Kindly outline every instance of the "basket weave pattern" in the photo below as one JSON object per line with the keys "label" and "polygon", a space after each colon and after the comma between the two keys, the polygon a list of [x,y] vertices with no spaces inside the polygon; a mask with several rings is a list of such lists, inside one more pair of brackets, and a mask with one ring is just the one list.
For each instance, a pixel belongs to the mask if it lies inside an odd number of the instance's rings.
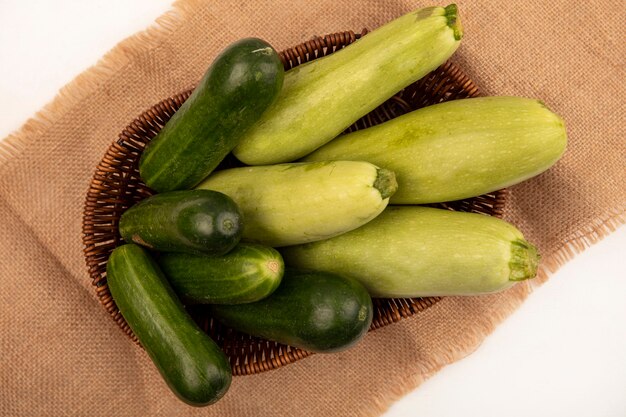
{"label": "basket weave pattern", "polygon": [[[144,112],[122,131],[118,138],[109,148],[95,171],[85,202],[83,225],[84,252],[89,274],[100,302],[122,329],[137,343],[136,337],[120,313],[108,289],[106,278],[106,263],[112,250],[123,242],[118,232],[118,221],[123,211],[154,193],[141,181],[138,172],[138,160],[145,146],[158,132],[189,96],[192,90],[188,90],[164,100]],[[240,333],[216,323],[201,306],[192,306],[189,311],[201,328],[213,338],[229,357],[234,375],[247,375],[274,369],[310,355],[310,352]],[[448,62],[419,81],[413,84],[349,127],[347,131],[362,129],[384,122],[415,109],[445,101],[480,96],[477,87],[452,63]],[[357,40],[366,33],[365,29],[360,35],[350,31],[319,37],[279,53],[286,70],[332,53]],[[406,299],[374,299],[374,319],[370,330],[380,328],[421,311],[440,301],[439,297]],[[507,194],[504,189],[496,192],[474,198],[448,203],[437,204],[432,206],[454,210],[480,213],[501,217]],[[222,168],[239,164],[234,158],[230,157],[220,166]]]}

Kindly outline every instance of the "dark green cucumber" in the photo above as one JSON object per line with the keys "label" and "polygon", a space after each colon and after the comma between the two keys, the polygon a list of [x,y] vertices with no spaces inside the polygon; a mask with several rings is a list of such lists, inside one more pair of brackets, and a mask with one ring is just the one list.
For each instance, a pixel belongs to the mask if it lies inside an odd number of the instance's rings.
{"label": "dark green cucumber", "polygon": [[224,256],[216,257],[178,253],[163,253],[158,257],[157,261],[177,294],[187,303],[235,304],[247,303],[260,300],[271,294],[280,284],[284,271],[284,265],[281,255],[273,248],[256,244],[246,244],[242,243]]}
{"label": "dark green cucumber", "polygon": [[201,330],[187,313],[156,263],[144,249],[134,244],[126,244],[115,249],[108,260],[107,267],[107,282],[115,303],[170,388],[180,399],[191,405],[200,406],[214,403],[224,395],[230,386],[232,375],[228,360],[224,354],[208,335]]}
{"label": "dark green cucumber", "polygon": [[239,142],[245,131],[255,123],[278,95],[283,83],[284,69],[278,54],[267,42],[254,38],[246,38],[230,45],[213,62],[192,94],[145,149],[140,160],[139,170],[142,180],[151,188],[159,192],[192,188],[213,171],[224,158]]}
{"label": "dark green cucumber", "polygon": [[240,240],[243,229],[241,212],[235,202],[229,197],[219,192],[207,190],[193,190],[189,191],[175,191],[151,196],[124,212],[120,218],[119,229],[121,236],[129,243],[133,242],[158,251],[179,252],[202,254],[217,256],[222,255],[233,249]]}
{"label": "dark green cucumber", "polygon": [[315,352],[331,352],[343,350],[353,345],[363,337],[370,327],[373,315],[372,301],[364,287],[355,280],[330,273],[313,271],[300,271],[287,269],[280,286],[272,295],[258,302],[233,306],[227,305],[211,305],[212,315],[225,325],[246,333]]}

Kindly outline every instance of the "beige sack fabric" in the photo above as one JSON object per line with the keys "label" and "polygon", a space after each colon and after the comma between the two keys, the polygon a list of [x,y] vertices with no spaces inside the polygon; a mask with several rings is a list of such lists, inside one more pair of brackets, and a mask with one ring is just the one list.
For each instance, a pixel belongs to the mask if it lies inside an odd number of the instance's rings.
{"label": "beige sack fabric", "polygon": [[[368,334],[356,348],[339,354],[316,355],[272,372],[235,378],[228,394],[216,405],[202,409],[189,408],[171,394],[145,353],[124,335],[99,304],[89,281],[82,254],[81,223],[83,199],[96,164],[121,129],[138,114],[159,100],[195,84],[218,51],[233,40],[250,35],[266,39],[279,50],[319,35],[342,30],[372,29],[408,11],[431,3],[396,1],[263,0],[246,2],[181,0],[150,29],[120,43],[95,66],[78,77],[48,106],[0,145],[0,414],[4,416],[54,415],[93,416],[181,415],[236,416],[378,416],[394,401],[441,368],[473,351],[498,323],[520,305],[531,290],[531,284],[521,284],[500,295],[446,299],[421,314]],[[458,2],[466,36],[454,60],[486,94],[538,97],[565,119],[570,140],[566,155],[552,170],[513,188],[505,218],[518,226],[543,253],[543,270],[535,285],[577,253],[625,221],[626,148],[622,128],[626,100],[624,78],[626,51],[623,1],[570,2],[562,0],[547,3],[536,0],[503,2],[480,0]]]}

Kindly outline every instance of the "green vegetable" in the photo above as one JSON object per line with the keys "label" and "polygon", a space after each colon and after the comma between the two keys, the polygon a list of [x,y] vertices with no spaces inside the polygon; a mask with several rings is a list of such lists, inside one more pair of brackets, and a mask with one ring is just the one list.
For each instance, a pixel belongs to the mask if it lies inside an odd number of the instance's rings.
{"label": "green vegetable", "polygon": [[249,165],[265,165],[292,161],[304,156],[337,136],[353,123],[402,89],[434,70],[451,56],[459,45],[462,33],[456,5],[444,7],[430,7],[416,10],[385,25],[368,34],[358,41],[331,55],[297,67],[286,73],[283,89],[276,101],[250,130],[245,133],[242,140],[233,152],[238,159]]}
{"label": "green vegetable", "polygon": [[312,268],[344,275],[359,280],[375,297],[410,297],[483,294],[504,290],[518,281],[535,277],[539,259],[536,248],[525,240],[521,232],[507,222],[490,216],[415,206],[389,206],[384,212],[371,222],[360,228],[332,239],[286,248],[282,252],[287,266]]}
{"label": "green vegetable", "polygon": [[420,109],[374,127],[341,136],[306,157],[305,161],[317,161],[343,159],[352,160],[365,160],[392,170],[397,174],[399,187],[390,202],[394,204],[417,204],[457,200],[490,192],[521,182],[546,170],[558,160],[565,150],[567,139],[563,121],[538,101],[519,97],[486,97],[451,101]]}
{"label": "green vegetable", "polygon": [[213,171],[224,158],[237,144],[246,130],[255,123],[277,96],[282,86],[284,73],[283,66],[277,53],[270,45],[260,39],[248,38],[232,44],[216,58],[193,93],[146,148],[141,157],[139,167],[141,179],[151,188],[159,192],[192,188]]}
{"label": "green vegetable", "polygon": [[199,188],[219,191],[231,196],[242,210],[246,223],[242,239],[274,247],[303,243],[331,237],[359,227],[378,215],[386,207],[389,197],[397,188],[394,173],[366,162],[348,161],[332,161],[317,163],[284,164],[269,166],[237,168],[216,172],[200,184]]}
{"label": "green vegetable", "polygon": [[236,304],[258,301],[270,295],[279,285],[284,271],[284,264],[281,256],[275,249],[255,244],[242,244],[223,256],[217,257],[179,253],[163,253],[158,257],[157,261],[177,294],[185,301],[189,303]]}
{"label": "green vegetable", "polygon": [[121,236],[129,243],[133,242],[160,251],[181,252],[214,255],[223,255],[232,249],[239,242],[243,229],[241,212],[232,199],[222,193],[206,190],[192,190],[188,191],[175,191],[152,196],[125,211],[120,218],[119,229]]}
{"label": "green vegetable", "polygon": [[333,352],[346,349],[360,340],[366,333],[370,327],[373,315],[372,301],[366,290],[355,280],[328,273],[312,271],[296,271],[288,269],[279,288],[269,298],[253,303],[233,306],[229,305],[217,305],[211,306],[212,315],[226,325],[246,333],[315,352]]}
{"label": "green vegetable", "polygon": [[156,264],[145,250],[135,244],[127,244],[116,248],[110,256],[107,266],[107,282],[114,300],[123,316],[171,389],[180,399],[191,405],[198,406],[208,405],[215,402],[225,394],[231,384],[231,369],[227,358],[217,345],[199,328],[185,310]]}

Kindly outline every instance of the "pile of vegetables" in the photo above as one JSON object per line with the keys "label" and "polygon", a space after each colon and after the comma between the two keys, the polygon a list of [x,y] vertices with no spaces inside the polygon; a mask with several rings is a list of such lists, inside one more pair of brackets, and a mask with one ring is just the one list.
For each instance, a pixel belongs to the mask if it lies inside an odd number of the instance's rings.
{"label": "pile of vegetables", "polygon": [[[566,147],[566,133],[562,120],[539,101],[520,97],[489,97],[450,101],[418,110],[371,128],[342,135],[348,126],[446,61],[460,45],[462,30],[455,5],[419,9],[385,25],[338,52],[285,72],[275,49],[260,39],[243,39],[227,47],[211,65],[194,92],[143,152],[139,167],[142,180],[157,193],[122,213],[118,231],[127,243],[114,249],[107,264],[107,282],[118,308],[174,393],[191,406],[212,404],[226,393],[233,377],[227,357],[186,312],[184,304],[208,304],[213,317],[233,329],[314,352],[333,352],[349,348],[364,336],[372,323],[372,297],[407,297],[484,294],[504,290],[516,282],[536,276],[539,254],[515,226],[494,217],[427,207],[420,205],[468,198],[510,186],[545,171],[559,159]],[[215,171],[220,162],[231,153],[246,166]]]}

